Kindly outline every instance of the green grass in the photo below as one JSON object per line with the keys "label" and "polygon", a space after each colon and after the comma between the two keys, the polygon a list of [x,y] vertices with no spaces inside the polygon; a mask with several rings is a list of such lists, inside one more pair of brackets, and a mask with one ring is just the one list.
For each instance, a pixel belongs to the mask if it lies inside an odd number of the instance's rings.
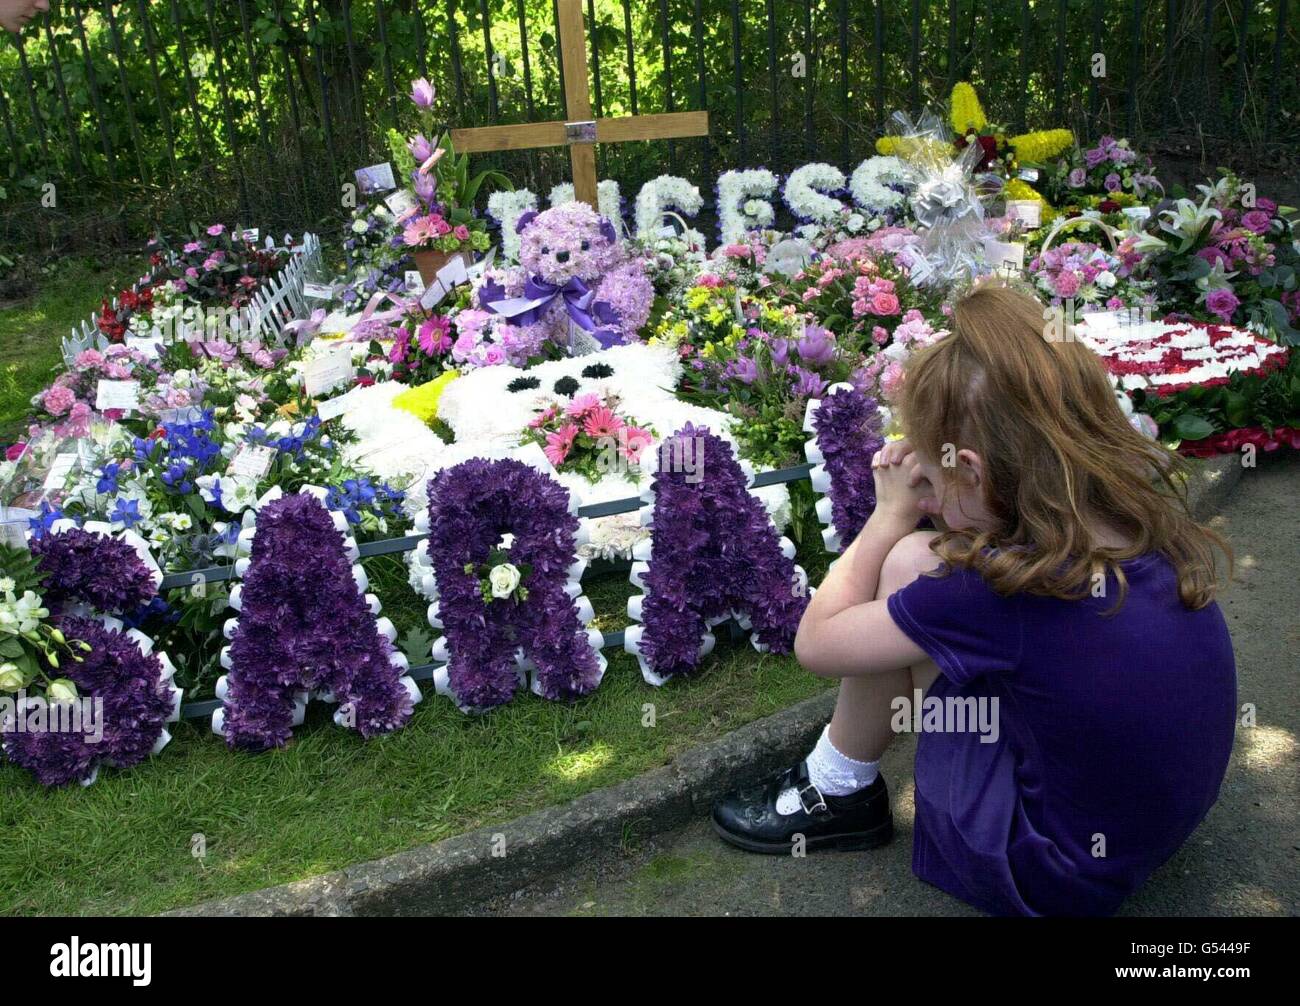
{"label": "green grass", "polygon": [[[613,653],[606,679],[594,694],[572,705],[550,703],[527,693],[485,717],[464,716],[447,700],[429,694],[403,731],[367,742],[331,724],[328,709],[315,706],[287,749],[256,755],[234,753],[197,723],[177,726],[173,743],[160,755],[127,771],[103,770],[94,786],[45,791],[15,765],[0,766],[0,914],[143,914],[307,877],[517,816],[615,783],[669,761],[676,753],[814,694],[829,685],[802,672],[791,658],[757,656],[748,644],[721,643],[703,674],[656,689],[643,683],[633,657]],[[643,726],[648,704],[653,705],[655,726]],[[205,855],[193,854],[200,835]]]}
{"label": "green grass", "polygon": [[30,398],[49,384],[61,363],[60,340],[94,312],[102,299],[129,285],[144,272],[145,260],[137,256],[123,256],[106,265],[95,260],[65,259],[52,276],[44,278],[40,290],[30,298],[0,305],[0,446],[19,438],[30,411]]}

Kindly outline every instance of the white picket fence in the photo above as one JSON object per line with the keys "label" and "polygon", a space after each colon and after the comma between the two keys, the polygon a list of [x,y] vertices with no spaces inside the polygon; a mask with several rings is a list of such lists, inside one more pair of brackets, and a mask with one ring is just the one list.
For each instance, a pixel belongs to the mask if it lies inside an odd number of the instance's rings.
{"label": "white picket fence", "polygon": [[[240,309],[237,328],[243,339],[276,342],[288,321],[309,315],[310,311],[303,293],[304,282],[320,269],[321,247],[318,236],[307,232],[300,245],[292,246],[290,261],[259,288],[249,305]],[[108,347],[109,341],[99,330],[95,316],[72,329],[70,336],[62,341],[62,352],[66,364],[70,367],[78,353],[91,348],[102,350]],[[133,290],[150,281],[148,276],[134,283]],[[273,240],[268,238],[265,245],[269,249],[274,247]],[[119,305],[115,296],[111,303],[115,310]],[[162,336],[156,328],[152,334]]]}

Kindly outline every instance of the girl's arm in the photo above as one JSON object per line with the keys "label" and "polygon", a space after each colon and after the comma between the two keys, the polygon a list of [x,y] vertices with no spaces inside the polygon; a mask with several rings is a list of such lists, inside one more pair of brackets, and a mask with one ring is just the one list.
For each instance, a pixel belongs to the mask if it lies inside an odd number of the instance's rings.
{"label": "girl's arm", "polygon": [[883,566],[891,550],[914,530],[922,512],[917,503],[932,492],[917,471],[909,448],[902,443],[888,445],[873,458],[878,505],[868,522],[819,587],[804,614],[795,639],[795,655],[807,671],[822,677],[846,677],[897,670],[929,660],[928,655],[897,627],[887,609],[886,600],[876,600]]}

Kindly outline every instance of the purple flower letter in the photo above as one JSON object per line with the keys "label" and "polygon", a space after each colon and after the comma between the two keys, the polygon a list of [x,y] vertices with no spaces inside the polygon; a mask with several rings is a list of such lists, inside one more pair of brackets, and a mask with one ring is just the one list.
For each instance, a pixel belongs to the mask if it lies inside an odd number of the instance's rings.
{"label": "purple flower letter", "polygon": [[[603,674],[604,662],[593,648],[566,588],[576,553],[577,517],[569,511],[569,491],[549,476],[515,459],[472,459],[439,472],[429,484],[429,550],[439,594],[438,609],[450,656],[447,670],[449,689],[460,707],[482,710],[509,702],[521,682],[514,654],[520,647],[536,668],[536,690],[547,699],[574,699],[595,690]],[[527,589],[527,600],[497,599],[485,603],[477,571],[506,533],[514,535],[509,551],[512,565],[529,570],[521,585]]]}
{"label": "purple flower letter", "polygon": [[[855,389],[842,388],[827,395],[813,413],[812,421],[816,435],[815,448],[820,453],[829,484],[830,516],[835,535],[841,543],[851,542],[858,534],[874,510],[876,503],[873,474],[871,465],[872,457],[884,444],[877,401]],[[818,488],[820,475],[815,468],[813,474],[814,488]],[[825,509],[819,505],[819,515],[824,515]]]}
{"label": "purple flower letter", "polygon": [[[756,645],[780,653],[789,652],[807,601],[806,579],[783,549],[779,535],[760,501],[747,490],[747,479],[728,444],[705,429],[687,425],[661,446],[659,470],[654,478],[653,547],[649,564],[642,576],[646,592],[642,608],[643,631],[629,630],[633,650],[657,679],[695,671],[708,625],[734,613],[753,627]],[[695,464],[676,463],[690,454]]]}
{"label": "purple flower letter", "polygon": [[[95,619],[70,617],[61,620],[60,627],[67,638],[86,642],[91,648],[80,663],[68,662],[59,672],[74,681],[80,695],[102,705],[102,737],[83,719],[82,729],[50,729],[55,711],[41,699],[31,699],[4,728],[3,748],[7,758],[28,769],[47,787],[92,780],[100,762],[122,768],[138,764],[152,753],[176,707],[176,697],[157,653],[145,654],[135,639]],[[46,728],[36,729],[32,718],[40,716]]]}
{"label": "purple flower letter", "polygon": [[366,738],[401,728],[412,715],[413,697],[403,681],[399,657],[379,629],[354,576],[342,536],[322,502],[307,493],[296,493],[271,502],[258,513],[249,566],[240,591],[240,617],[232,638],[224,711],[224,735],[229,747],[256,751],[286,744],[291,734],[297,690],[323,690],[340,703],[336,720],[352,725]]}

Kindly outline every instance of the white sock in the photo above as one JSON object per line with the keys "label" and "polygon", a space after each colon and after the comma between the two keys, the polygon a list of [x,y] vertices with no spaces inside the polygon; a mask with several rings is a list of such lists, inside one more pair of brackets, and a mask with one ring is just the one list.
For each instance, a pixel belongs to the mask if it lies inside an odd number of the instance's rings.
{"label": "white sock", "polygon": [[[859,791],[873,783],[879,774],[879,761],[865,762],[848,757],[833,746],[827,725],[813,750],[806,758],[809,780],[825,796],[847,796]],[[789,815],[802,808],[796,788],[788,787],[778,797],[776,808],[779,813]]]}
{"label": "white sock", "polygon": [[832,745],[828,724],[808,758],[807,763],[810,781],[825,795],[841,796],[851,794],[873,783],[879,774],[879,761],[864,762],[846,756]]}

